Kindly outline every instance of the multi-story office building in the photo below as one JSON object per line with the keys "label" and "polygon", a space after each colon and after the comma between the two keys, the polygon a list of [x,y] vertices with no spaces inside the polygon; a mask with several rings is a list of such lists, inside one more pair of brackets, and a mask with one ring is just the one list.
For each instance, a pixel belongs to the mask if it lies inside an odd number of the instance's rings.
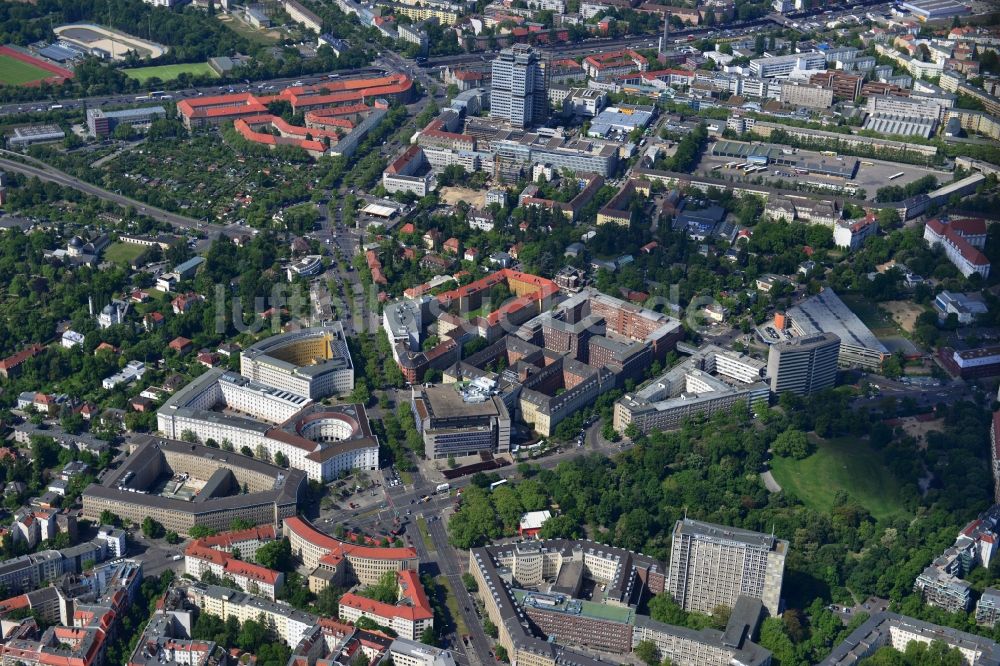
{"label": "multi-story office building", "polygon": [[619,154],[617,147],[610,144],[581,139],[558,139],[530,133],[517,139],[511,138],[502,138],[492,142],[495,167],[498,177],[518,179],[523,171],[529,170],[534,164],[546,164],[559,171],[567,170],[576,173],[592,173],[604,177],[608,177],[617,171]]}
{"label": "multi-story office building", "polygon": [[769,396],[768,385],[762,380],[763,362],[749,357],[708,345],[636,392],[627,394],[616,402],[614,410],[614,428],[623,433],[632,423],[643,433],[656,429],[662,430],[680,427],[686,419],[730,410],[734,405],[750,406],[756,400],[767,400]]}
{"label": "multi-story office building", "polygon": [[478,381],[462,385],[431,386],[414,390],[412,406],[425,446],[425,454],[428,459],[440,459],[456,456],[472,455],[482,452],[507,452],[510,446],[511,417],[501,398],[484,383]]}
{"label": "multi-story office building", "polygon": [[832,89],[819,86],[795,83],[782,83],[781,88],[781,102],[793,106],[826,109],[832,106],[834,93]]}
{"label": "multi-story office building", "polygon": [[750,74],[755,77],[762,78],[770,78],[787,76],[796,70],[825,70],[827,58],[825,54],[819,51],[814,51],[806,53],[757,58],[750,61]]}
{"label": "multi-story office building", "polygon": [[490,117],[507,119],[514,127],[526,127],[543,122],[547,117],[548,105],[545,76],[538,53],[529,46],[517,44],[502,51],[492,64],[492,82],[490,104]]}
{"label": "multi-story office building", "polygon": [[[97,520],[105,509],[130,522],[139,523],[150,516],[169,530],[186,535],[195,524],[215,530],[227,530],[232,521],[238,519],[257,524],[277,525],[284,517],[295,515],[298,500],[306,485],[306,475],[296,469],[283,469],[246,456],[196,444],[146,437],[138,440],[138,445],[121,467],[104,476],[100,484],[92,484],[83,493],[83,516]],[[196,500],[184,486],[152,493],[161,477],[169,478],[175,474],[205,482]]]}
{"label": "multi-story office building", "polygon": [[760,600],[771,615],[776,616],[780,610],[781,587],[788,542],[767,534],[701,522],[685,518],[676,523],[673,533],[670,565],[667,580],[667,589],[683,610],[710,613],[719,605],[733,608],[740,595]]}
{"label": "multi-story office building", "polygon": [[149,125],[153,120],[166,117],[166,110],[161,106],[148,107],[115,111],[107,111],[97,108],[87,109],[87,125],[90,134],[99,138],[109,136],[118,125],[125,124],[132,126]]}
{"label": "multi-story office building", "polygon": [[[320,481],[333,479],[346,469],[378,469],[378,442],[371,432],[363,406],[359,405],[326,406],[315,404],[299,393],[266,385],[229,371],[213,368],[167,400],[157,413],[158,429],[169,438],[181,439],[185,432],[193,433],[203,442],[229,443],[236,451],[248,447],[258,456],[276,460],[283,455],[290,467],[305,471],[310,478]],[[314,387],[322,392],[322,383]]]}
{"label": "multi-story office building", "polygon": [[835,386],[840,339],[834,333],[823,333],[818,335],[806,336],[783,341],[771,346],[768,355],[767,375],[770,379],[772,392],[779,395],[787,391],[799,395],[808,395]]}
{"label": "multi-story office building", "polygon": [[632,639],[634,647],[644,641],[652,642],[656,646],[660,658],[668,660],[671,664],[707,666],[730,666],[734,664],[745,666],[768,666],[771,656],[769,651],[750,641],[754,627],[759,622],[762,606],[759,600],[741,597],[733,608],[725,632],[707,628],[699,631],[665,624],[640,615],[636,616]]}
{"label": "multi-story office building", "polygon": [[[587,541],[556,540],[491,546],[470,550],[469,569],[477,584],[487,617],[498,627],[498,642],[506,648],[513,662],[535,666],[599,666],[603,662],[571,649],[577,645],[616,655],[628,655],[640,642],[651,641],[661,657],[683,666],[728,666],[737,663],[747,666],[768,666],[771,653],[750,641],[761,618],[761,601],[742,597],[733,608],[725,632],[708,629],[699,632],[656,622],[635,612],[646,595],[663,593],[665,580],[663,564],[644,555]],[[600,598],[581,598],[584,587],[599,586],[604,592]]]}

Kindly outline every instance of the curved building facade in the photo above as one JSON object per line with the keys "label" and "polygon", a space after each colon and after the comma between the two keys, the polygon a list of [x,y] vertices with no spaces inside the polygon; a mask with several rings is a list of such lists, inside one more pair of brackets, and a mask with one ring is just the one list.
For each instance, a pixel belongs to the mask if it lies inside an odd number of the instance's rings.
{"label": "curved building facade", "polygon": [[341,322],[334,322],[321,326],[308,328],[281,334],[264,339],[243,351],[241,355],[241,373],[249,379],[311,399],[317,399],[332,395],[351,391],[354,386],[354,369]]}

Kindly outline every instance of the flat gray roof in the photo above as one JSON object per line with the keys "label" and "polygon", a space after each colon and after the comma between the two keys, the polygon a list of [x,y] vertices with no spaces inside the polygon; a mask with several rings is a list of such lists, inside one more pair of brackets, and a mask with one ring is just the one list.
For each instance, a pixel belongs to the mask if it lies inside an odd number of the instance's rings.
{"label": "flat gray roof", "polygon": [[[120,468],[106,475],[101,484],[91,484],[83,493],[90,496],[132,504],[140,504],[198,515],[268,503],[285,504],[298,502],[299,487],[305,482],[305,472],[293,468],[285,469],[232,452],[228,452],[201,445],[149,436],[139,437],[139,445]],[[148,462],[150,457],[163,451],[172,452],[198,456],[221,463],[271,476],[274,480],[274,488],[262,492],[214,498],[199,503],[118,489],[118,482],[134,465]]]}
{"label": "flat gray roof", "polygon": [[675,533],[682,534],[719,541],[736,542],[758,548],[771,549],[783,542],[772,535],[734,527],[718,525],[686,518],[676,522]]}
{"label": "flat gray roof", "polygon": [[836,334],[840,338],[842,343],[873,350],[886,354],[888,350],[876,337],[868,327],[849,309],[832,289],[826,288],[818,294],[789,309],[787,314],[797,326],[809,335],[827,332]]}
{"label": "flat gray roof", "polygon": [[466,402],[458,391],[456,384],[429,386],[421,391],[428,407],[432,418],[452,418],[462,416],[500,416],[500,410],[494,402],[495,396],[481,402]]}

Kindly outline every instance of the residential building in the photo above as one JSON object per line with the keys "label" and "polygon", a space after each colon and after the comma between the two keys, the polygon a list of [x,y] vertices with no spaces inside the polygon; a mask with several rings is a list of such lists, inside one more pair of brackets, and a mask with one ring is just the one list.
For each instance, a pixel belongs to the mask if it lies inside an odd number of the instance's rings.
{"label": "residential building", "polygon": [[[318,530],[300,516],[285,517],[283,524],[283,533],[290,541],[293,556],[302,562],[303,566],[312,571],[310,575],[310,590],[317,591],[314,579],[324,581],[320,587],[324,587],[330,582],[345,585],[356,582],[365,585],[375,585],[386,572],[408,570],[416,571],[418,567],[418,557],[415,549],[411,547],[395,547],[387,548],[350,543],[336,539]],[[333,575],[329,576],[321,575],[325,571]]]}
{"label": "residential building", "polygon": [[673,532],[670,565],[666,585],[666,589],[684,610],[710,614],[719,604],[733,609],[738,598],[742,596],[760,600],[773,617],[781,612],[781,586],[789,542],[770,535],[697,521],[686,518],[677,522]]}
{"label": "residential building", "polygon": [[872,214],[859,220],[837,220],[835,224],[833,238],[836,246],[853,251],[863,246],[866,239],[878,233],[878,226]]}
{"label": "residential building", "polygon": [[217,578],[230,580],[242,590],[274,600],[284,584],[284,574],[236,557],[232,553],[207,547],[196,540],[188,544],[184,552],[185,560],[185,572],[200,580],[206,571],[214,574]]}
{"label": "residential building", "polygon": [[223,587],[201,583],[191,583],[187,589],[187,599],[201,611],[220,618],[225,621],[232,617],[242,624],[248,620],[260,621],[261,619],[271,635],[292,647],[296,646],[318,621],[317,616],[298,610],[284,602],[268,600],[262,597]]}
{"label": "residential building", "polygon": [[890,646],[901,652],[905,652],[908,645],[914,641],[927,644],[937,641],[943,642],[948,649],[958,649],[962,654],[963,663],[975,666],[990,666],[1000,663],[1000,646],[991,640],[951,628],[933,624],[894,613],[883,612],[874,614],[856,629],[821,662],[818,666],[856,666],[883,647]]}
{"label": "residential building", "polygon": [[988,567],[996,554],[1000,537],[997,526],[1000,521],[1000,505],[994,505],[964,527],[957,536],[953,545],[949,547],[918,575],[914,584],[914,590],[920,593],[925,602],[951,612],[972,610],[972,586],[962,578],[978,566]]}
{"label": "residential building", "polygon": [[1000,592],[997,588],[987,587],[984,590],[976,606],[975,613],[976,624],[995,627],[1000,618]]}
{"label": "residential building", "polygon": [[425,631],[433,628],[434,613],[420,580],[416,570],[403,569],[395,572],[397,585],[398,601],[394,604],[378,601],[350,592],[342,596],[338,603],[340,619],[353,624],[361,617],[369,618],[378,624],[394,630],[398,636],[410,640],[419,640]]}
{"label": "residential building", "polygon": [[993,412],[990,431],[990,437],[991,465],[994,482],[994,501],[1000,505],[1000,410]]}
{"label": "residential building", "polygon": [[839,337],[833,333],[820,334],[798,337],[771,345],[768,354],[767,375],[770,379],[771,391],[777,395],[787,392],[806,396],[835,386],[840,342]]}
{"label": "residential building", "polygon": [[506,119],[515,127],[526,127],[543,122],[548,117],[548,106],[545,76],[538,53],[529,46],[517,44],[509,48],[502,50],[492,64],[492,78],[490,102],[490,117]]}
{"label": "residential building", "polygon": [[988,309],[982,295],[977,293],[957,293],[944,290],[935,297],[934,306],[938,312],[940,320],[947,319],[949,315],[954,314],[960,324],[970,324],[983,315],[987,314]]}

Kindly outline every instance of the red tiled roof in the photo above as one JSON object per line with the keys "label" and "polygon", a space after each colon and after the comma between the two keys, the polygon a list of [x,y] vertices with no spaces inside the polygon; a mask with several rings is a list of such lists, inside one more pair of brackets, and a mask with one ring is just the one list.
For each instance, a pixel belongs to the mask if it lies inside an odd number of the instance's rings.
{"label": "red tiled roof", "polygon": [[39,344],[33,344],[12,355],[0,360],[0,368],[6,370],[10,370],[24,363],[25,361],[38,355],[44,351],[45,347]]}
{"label": "red tiled roof", "polygon": [[300,517],[294,516],[284,519],[284,526],[313,545],[330,551],[328,557],[332,556],[347,557],[354,556],[371,559],[406,560],[417,558],[416,549],[409,547],[393,547],[385,548],[357,545],[340,541],[317,530]]}
{"label": "red tiled roof", "polygon": [[633,66],[637,67],[648,64],[648,60],[640,54],[632,50],[622,50],[592,55],[585,57],[585,62],[598,69],[627,66]]}
{"label": "red tiled roof", "polygon": [[188,545],[184,552],[186,556],[207,561],[211,563],[222,567],[226,573],[241,576],[272,585],[277,582],[280,573],[262,566],[239,560],[229,553],[201,545],[197,540]]}
{"label": "red tiled roof", "polygon": [[209,548],[228,548],[237,543],[250,540],[269,541],[276,539],[275,529],[273,525],[262,525],[255,527],[243,530],[223,532],[215,535],[199,539],[198,542],[202,545]]}
{"label": "red tiled roof", "polygon": [[403,170],[407,164],[421,153],[421,148],[417,145],[411,145],[406,151],[395,160],[386,168],[386,172],[392,174],[396,174]]}
{"label": "red tiled roof", "polygon": [[983,252],[969,242],[964,236],[976,236],[985,234],[985,221],[980,219],[963,219],[945,223],[938,219],[932,219],[925,224],[936,235],[945,239],[956,248],[965,260],[976,266],[989,266],[990,262]]}
{"label": "red tiled roof", "polygon": [[986,220],[981,218],[965,218],[961,219],[954,219],[949,221],[948,226],[964,235],[978,236],[987,234],[987,227]]}

